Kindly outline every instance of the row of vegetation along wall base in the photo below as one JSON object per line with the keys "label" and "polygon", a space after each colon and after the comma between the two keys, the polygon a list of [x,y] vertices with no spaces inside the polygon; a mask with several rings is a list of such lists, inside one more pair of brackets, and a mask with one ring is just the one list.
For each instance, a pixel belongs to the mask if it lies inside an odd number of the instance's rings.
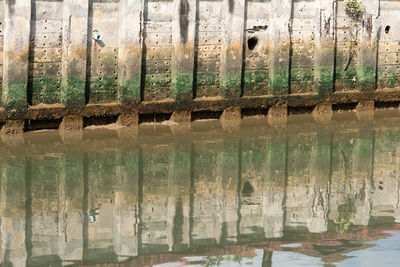
{"label": "row of vegetation along wall base", "polygon": [[[321,98],[318,94],[305,94],[282,96],[269,96],[247,97],[232,99],[222,99],[208,98],[191,100],[180,103],[173,101],[156,101],[142,102],[137,105],[127,107],[142,114],[171,113],[175,111],[222,111],[231,107],[236,107],[246,109],[268,108],[277,104],[286,104],[290,107],[307,107],[314,106],[321,103],[337,104],[356,103],[360,101],[369,100],[381,103],[400,101],[400,90],[396,89],[383,89],[370,92],[349,91],[345,92],[336,92],[325,98]],[[116,103],[98,104],[90,104],[78,109],[69,109],[61,104],[31,106],[23,113],[17,115],[7,113],[5,109],[0,108],[0,122],[4,122],[9,119],[41,120],[58,119],[70,115],[74,115],[86,117],[100,116],[116,116],[128,109],[125,105],[115,102]]]}

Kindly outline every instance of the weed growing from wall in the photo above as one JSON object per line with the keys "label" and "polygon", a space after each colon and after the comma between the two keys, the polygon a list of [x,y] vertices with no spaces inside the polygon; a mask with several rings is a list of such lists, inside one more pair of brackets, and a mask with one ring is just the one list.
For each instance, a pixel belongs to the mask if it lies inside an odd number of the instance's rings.
{"label": "weed growing from wall", "polygon": [[346,11],[354,18],[357,19],[364,13],[366,7],[362,0],[345,0],[344,2]]}

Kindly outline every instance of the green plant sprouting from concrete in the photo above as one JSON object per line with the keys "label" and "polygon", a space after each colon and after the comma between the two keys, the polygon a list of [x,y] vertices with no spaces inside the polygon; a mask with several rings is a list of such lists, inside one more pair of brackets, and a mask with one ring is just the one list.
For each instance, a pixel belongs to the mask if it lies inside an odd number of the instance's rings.
{"label": "green plant sprouting from concrete", "polygon": [[366,6],[365,5],[362,0],[344,0],[345,7],[346,11],[350,13],[353,18],[359,18],[365,11]]}

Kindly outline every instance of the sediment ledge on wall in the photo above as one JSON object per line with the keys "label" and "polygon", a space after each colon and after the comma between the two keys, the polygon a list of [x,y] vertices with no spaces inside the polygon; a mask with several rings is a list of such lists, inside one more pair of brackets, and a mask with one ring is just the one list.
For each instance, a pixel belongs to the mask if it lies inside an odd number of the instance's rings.
{"label": "sediment ledge on wall", "polygon": [[[303,1],[299,0],[278,0],[262,1],[150,0],[133,1],[127,0],[62,0],[0,1],[0,54],[1,100],[0,121],[5,122],[11,120],[40,120],[61,119],[65,117],[120,116],[119,123],[131,125],[139,121],[133,114],[209,111],[221,111],[234,108],[269,108],[275,105],[302,107],[363,102],[390,102],[400,101],[400,73],[399,52],[400,20],[393,19],[400,10],[400,1],[378,0],[361,0],[363,8],[355,16],[347,9],[344,1],[330,0]],[[173,118],[187,119],[181,113]]]}

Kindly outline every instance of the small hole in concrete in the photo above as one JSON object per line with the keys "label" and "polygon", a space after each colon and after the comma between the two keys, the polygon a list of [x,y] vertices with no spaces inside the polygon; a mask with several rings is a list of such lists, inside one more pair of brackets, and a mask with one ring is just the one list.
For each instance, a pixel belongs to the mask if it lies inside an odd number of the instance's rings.
{"label": "small hole in concrete", "polygon": [[249,50],[254,50],[254,49],[256,46],[258,42],[258,41],[257,37],[253,37],[249,38],[247,42]]}
{"label": "small hole in concrete", "polygon": [[388,34],[390,30],[390,26],[388,24],[385,28],[385,33]]}

